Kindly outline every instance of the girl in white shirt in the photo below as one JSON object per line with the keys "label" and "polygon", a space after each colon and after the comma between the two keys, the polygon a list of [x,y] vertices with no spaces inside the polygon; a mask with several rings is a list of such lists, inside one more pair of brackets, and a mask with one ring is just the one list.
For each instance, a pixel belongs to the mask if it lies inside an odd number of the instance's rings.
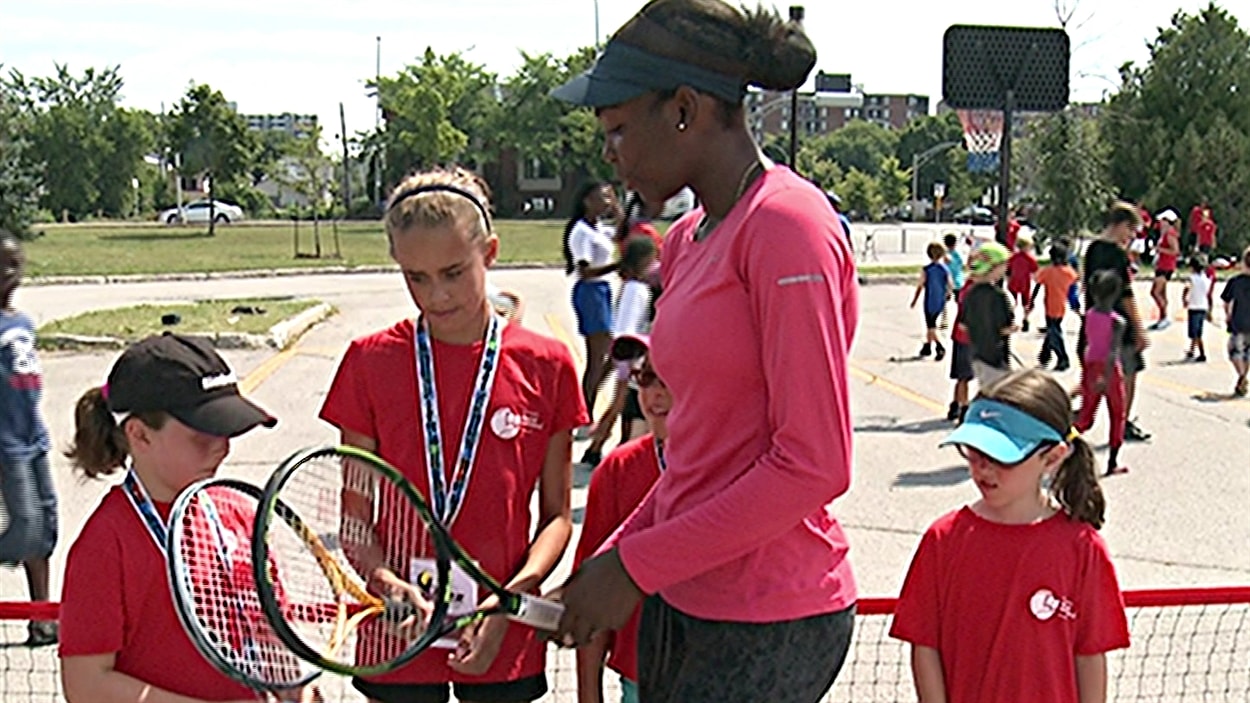
{"label": "girl in white shirt", "polygon": [[[627,242],[619,265],[618,272],[623,282],[619,295],[614,317],[613,338],[646,334],[650,331],[652,315],[652,291],[646,280],[656,259],[657,249],[653,241],[646,237],[637,237]],[[631,361],[616,361],[616,385],[612,404],[594,427],[590,445],[581,459],[581,463],[596,466],[602,458],[602,448],[610,435],[613,424],[624,408],[629,390]],[[630,437],[623,431],[622,444]]]}
{"label": "girl in white shirt", "polygon": [[563,252],[566,263],[566,274],[576,274],[577,279],[572,292],[572,300],[580,334],[585,338],[586,365],[582,380],[582,390],[587,407],[592,413],[598,390],[606,375],[608,353],[612,339],[612,315],[611,288],[605,277],[617,269],[617,264],[612,262],[614,245],[610,235],[599,229],[598,220],[616,209],[616,200],[610,184],[591,181],[578,190],[572,217],[566,225],[564,233]]}
{"label": "girl in white shirt", "polygon": [[1192,272],[1183,294],[1183,298],[1188,308],[1188,334],[1190,346],[1185,359],[1199,362],[1206,362],[1205,348],[1202,340],[1204,323],[1210,314],[1213,292],[1213,278],[1208,275],[1206,263],[1199,258],[1194,258],[1190,263]]}

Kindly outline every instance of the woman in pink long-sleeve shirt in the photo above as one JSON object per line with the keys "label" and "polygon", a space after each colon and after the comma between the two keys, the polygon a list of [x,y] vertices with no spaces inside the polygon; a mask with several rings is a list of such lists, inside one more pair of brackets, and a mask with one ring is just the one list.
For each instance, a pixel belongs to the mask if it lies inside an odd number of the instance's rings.
{"label": "woman in pink long-sleeve shirt", "polygon": [[818,188],[764,158],[747,130],[742,101],[747,84],[782,91],[802,84],[815,61],[815,51],[797,25],[785,24],[774,14],[747,15],[717,0],[654,0],[612,37],[593,69],[554,92],[555,97],[595,108],[606,135],[605,154],[626,185],[648,200],[662,200],[689,184],[704,205],[672,225],[665,242],[664,287],[652,333],[653,361],[675,396],[665,457],[668,469],[644,503],[597,557],[585,563],[563,590],[566,612],[559,635],[578,644],[595,632],[619,627],[645,595],[639,647],[639,686],[643,702],[760,701],[799,703],[818,700],[832,683],[846,655],[856,594],[845,535],[833,515],[833,501],[849,488],[852,456],[847,361],[857,319],[857,290],[853,258],[835,215]]}

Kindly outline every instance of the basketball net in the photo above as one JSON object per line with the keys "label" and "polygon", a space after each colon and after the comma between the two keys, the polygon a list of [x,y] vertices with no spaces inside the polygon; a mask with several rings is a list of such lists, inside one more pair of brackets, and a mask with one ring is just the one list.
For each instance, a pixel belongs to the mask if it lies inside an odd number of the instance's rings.
{"label": "basketball net", "polygon": [[968,166],[971,171],[991,171],[998,167],[998,154],[1002,143],[1004,121],[1002,112],[998,110],[961,110],[957,113],[964,131],[965,146],[969,154]]}

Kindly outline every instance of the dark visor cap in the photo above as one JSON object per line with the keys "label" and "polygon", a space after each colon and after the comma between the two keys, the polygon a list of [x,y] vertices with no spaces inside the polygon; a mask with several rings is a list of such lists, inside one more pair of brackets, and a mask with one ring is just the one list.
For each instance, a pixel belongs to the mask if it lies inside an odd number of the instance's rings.
{"label": "dark visor cap", "polygon": [[551,92],[552,97],[572,104],[597,108],[619,105],[652,91],[672,90],[684,85],[733,103],[741,102],[746,93],[744,82],[738,78],[715,72],[678,60],[666,57],[615,40],[608,42],[603,52],[590,69]]}

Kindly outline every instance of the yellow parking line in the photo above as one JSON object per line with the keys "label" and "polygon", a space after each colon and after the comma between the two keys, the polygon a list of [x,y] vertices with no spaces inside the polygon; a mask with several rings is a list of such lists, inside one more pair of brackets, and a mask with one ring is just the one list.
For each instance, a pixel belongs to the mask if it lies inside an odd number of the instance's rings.
{"label": "yellow parking line", "polygon": [[564,327],[560,321],[558,316],[553,313],[546,313],[544,316],[547,322],[549,328],[554,336],[568,347],[578,361],[579,365],[584,364],[584,360],[580,346]]}
{"label": "yellow parking line", "polygon": [[899,397],[912,402],[934,412],[945,412],[948,408],[942,403],[915,392],[910,389],[887,380],[881,376],[859,368],[850,364],[849,369],[851,374],[868,384],[876,386]]}
{"label": "yellow parking line", "polygon": [[245,394],[249,394],[253,392],[266,380],[294,356],[296,352],[295,348],[291,347],[276,354],[263,362],[243,379],[239,384],[240,391]]}

